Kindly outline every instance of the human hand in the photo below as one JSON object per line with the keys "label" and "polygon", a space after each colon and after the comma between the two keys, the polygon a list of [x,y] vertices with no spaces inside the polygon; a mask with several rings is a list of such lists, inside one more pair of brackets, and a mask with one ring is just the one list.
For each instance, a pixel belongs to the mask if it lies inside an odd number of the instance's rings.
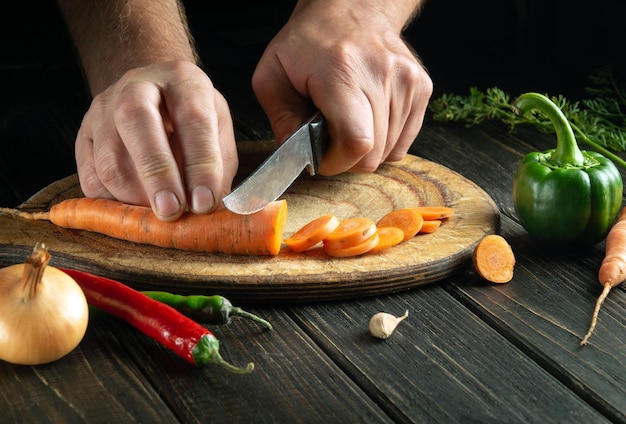
{"label": "human hand", "polygon": [[259,101],[268,116],[277,140],[282,141],[313,113],[315,107],[326,117],[331,143],[319,169],[320,174],[331,175],[346,171],[357,172],[370,172],[375,170],[381,162],[399,160],[405,155],[421,128],[424,116],[433,88],[431,79],[400,35],[406,16],[401,21],[397,15],[389,16],[378,8],[368,5],[359,4],[358,9],[349,4],[310,1],[299,2],[289,21],[268,46],[258,65],[253,77],[253,87]]}
{"label": "human hand", "polygon": [[86,196],[114,198],[126,203],[150,206],[161,220],[170,221],[179,217],[187,207],[192,213],[205,213],[217,207],[223,196],[229,192],[238,164],[233,126],[227,103],[204,72],[191,62],[179,61],[152,65],[128,71],[115,83],[95,97],[83,120],[76,139],[76,157],[81,188]]}

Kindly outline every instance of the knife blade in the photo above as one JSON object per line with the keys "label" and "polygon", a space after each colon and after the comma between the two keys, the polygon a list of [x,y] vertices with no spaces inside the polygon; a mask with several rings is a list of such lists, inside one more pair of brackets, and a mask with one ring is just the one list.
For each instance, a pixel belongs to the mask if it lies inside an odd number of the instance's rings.
{"label": "knife blade", "polygon": [[269,203],[279,198],[306,168],[310,175],[315,175],[319,169],[320,162],[329,142],[325,119],[321,113],[317,112],[309,119],[284,142],[250,175],[229,194],[223,198],[223,203],[226,208],[238,214],[248,215],[261,210]]}

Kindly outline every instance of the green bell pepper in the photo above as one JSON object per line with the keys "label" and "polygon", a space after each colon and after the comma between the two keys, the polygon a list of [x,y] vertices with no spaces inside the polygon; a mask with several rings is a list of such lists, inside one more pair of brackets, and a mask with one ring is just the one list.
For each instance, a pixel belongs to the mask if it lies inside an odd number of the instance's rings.
{"label": "green bell pepper", "polygon": [[533,239],[545,245],[565,247],[587,246],[597,243],[606,237],[620,210],[622,201],[623,182],[620,174],[613,162],[599,153],[580,150],[570,124],[558,106],[545,96],[537,93],[524,93],[514,103],[514,109],[522,115],[535,108],[545,114],[555,127],[557,138],[557,148],[541,152],[533,152],[526,155],[520,163],[514,181],[513,193],[515,210],[523,226]]}

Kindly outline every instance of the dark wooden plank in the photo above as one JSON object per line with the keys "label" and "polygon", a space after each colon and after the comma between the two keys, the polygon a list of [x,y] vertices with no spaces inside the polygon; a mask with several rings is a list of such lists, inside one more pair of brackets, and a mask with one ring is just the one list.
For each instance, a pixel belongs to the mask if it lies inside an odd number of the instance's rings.
{"label": "dark wooden plank", "polygon": [[[518,422],[522,423],[607,422],[597,412],[499,334],[461,305],[437,284],[394,295],[384,296],[375,299],[293,308],[292,313],[296,320],[333,360],[348,374],[397,422],[460,422]],[[373,338],[368,331],[368,323],[371,316],[380,311],[401,315],[408,308],[409,316],[389,339],[383,341]],[[469,274],[460,279],[470,286],[476,278]]]}
{"label": "dark wooden plank", "polygon": [[[626,421],[626,392],[623,387],[626,380],[626,364],[623,359],[625,350],[623,341],[626,337],[625,290],[620,286],[613,292],[600,317],[599,327],[589,346],[581,349],[578,344],[589,324],[593,306],[601,288],[597,280],[597,271],[603,256],[603,243],[588,249],[569,252],[542,249],[531,241],[517,221],[513,206],[512,191],[513,177],[520,159],[525,152],[551,148],[555,142],[554,135],[540,134],[533,129],[523,128],[512,134],[500,125],[490,124],[471,129],[435,126],[428,129],[423,143],[413,147],[416,151],[453,169],[462,169],[464,175],[486,189],[505,214],[502,233],[512,245],[518,259],[514,279],[509,284],[495,287],[461,282],[450,286],[453,293],[492,326],[524,351],[572,390],[613,420],[621,422]],[[446,143],[445,147],[434,149],[434,142],[441,146]]]}
{"label": "dark wooden plank", "polygon": [[252,374],[236,375],[218,366],[208,365],[202,368],[193,367],[150,339],[138,336],[129,331],[121,331],[116,334],[133,356],[154,387],[183,422],[209,422],[217,420],[221,422],[289,423],[350,422],[391,422],[384,412],[345,374],[280,310],[264,309],[251,309],[270,321],[274,327],[274,331],[267,331],[248,321],[235,320],[228,326],[210,327],[221,343],[220,349],[224,358],[233,364],[244,365],[250,361],[256,363]]}
{"label": "dark wooden plank", "polygon": [[539,252],[518,225],[505,218],[502,232],[512,245],[518,261],[513,281],[505,285],[491,286],[462,282],[454,285],[453,291],[490,325],[511,341],[572,390],[615,422],[626,422],[626,361],[623,356],[626,351],[626,291],[622,286],[613,291],[603,307],[597,329],[587,346],[581,348],[578,343],[588,328],[593,307],[601,288],[597,280],[597,269],[604,255],[600,248],[566,254]]}
{"label": "dark wooden plank", "polygon": [[19,366],[0,361],[0,407],[2,414],[1,422],[10,423],[131,422],[151,422],[174,423],[178,421],[156,391],[152,389],[144,376],[127,354],[116,337],[116,333],[133,330],[126,324],[109,319],[92,319],[86,334],[79,347],[65,357],[51,364],[35,366]]}

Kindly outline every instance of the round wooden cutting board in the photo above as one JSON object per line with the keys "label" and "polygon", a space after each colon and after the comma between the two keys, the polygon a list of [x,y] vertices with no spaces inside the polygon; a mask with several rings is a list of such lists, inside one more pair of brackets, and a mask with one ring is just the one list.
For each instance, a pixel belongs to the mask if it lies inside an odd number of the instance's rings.
{"label": "round wooden cutting board", "polygon": [[[323,214],[334,213],[340,218],[363,216],[377,220],[392,209],[421,205],[443,205],[455,208],[454,216],[444,221],[439,230],[432,234],[424,234],[379,253],[350,258],[330,258],[319,247],[304,253],[292,253],[285,249],[276,257],[257,257],[189,252],[129,243],[93,233],[59,228],[48,222],[37,222],[0,214],[0,260],[3,265],[23,262],[37,241],[46,242],[53,257],[52,265],[81,269],[124,282],[138,289],[164,290],[184,294],[219,294],[239,303],[275,304],[353,298],[393,292],[437,281],[457,271],[467,263],[477,243],[486,235],[498,231],[500,220],[498,208],[488,194],[475,184],[448,168],[415,156],[410,155],[401,161],[382,165],[375,174],[343,174],[331,177],[308,177],[303,174],[284,195],[289,207],[285,238],[311,220]],[[53,204],[64,199],[82,195],[75,175],[47,186],[20,207],[24,210],[46,210]],[[256,162],[268,153],[256,143],[239,145],[243,163],[247,153]],[[246,176],[249,170],[242,168],[242,173]]]}

